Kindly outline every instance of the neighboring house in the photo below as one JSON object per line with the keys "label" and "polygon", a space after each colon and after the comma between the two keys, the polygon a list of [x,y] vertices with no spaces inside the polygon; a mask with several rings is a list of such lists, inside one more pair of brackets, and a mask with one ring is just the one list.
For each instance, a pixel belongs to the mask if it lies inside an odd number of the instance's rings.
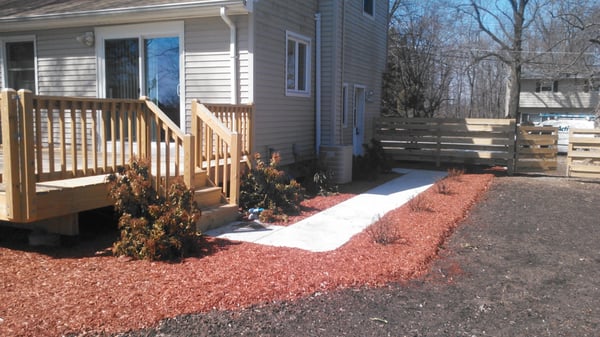
{"label": "neighboring house", "polygon": [[559,139],[558,148],[559,152],[567,152],[569,128],[593,128],[600,97],[600,74],[567,74],[563,73],[553,77],[531,74],[526,74],[521,78],[520,109],[521,122],[527,122],[543,126],[554,126],[559,128]]}
{"label": "neighboring house", "polygon": [[143,0],[103,1],[79,0],[52,1],[40,0],[18,1],[8,0],[0,4],[0,87],[27,88],[40,95],[133,98],[149,96],[183,129],[189,128],[190,103],[193,98],[208,103],[254,103],[253,150],[264,155],[274,151],[281,153],[283,164],[315,157],[321,145],[350,145],[357,155],[371,136],[372,118],[379,114],[382,73],[385,68],[388,0],[211,0],[189,1]]}

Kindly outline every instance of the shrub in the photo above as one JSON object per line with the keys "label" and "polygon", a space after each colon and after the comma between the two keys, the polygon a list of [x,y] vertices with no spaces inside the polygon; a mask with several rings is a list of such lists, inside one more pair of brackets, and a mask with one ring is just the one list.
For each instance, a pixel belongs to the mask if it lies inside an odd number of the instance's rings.
{"label": "shrub", "polygon": [[312,159],[314,160],[306,160],[292,164],[289,168],[291,173],[292,171],[296,179],[302,186],[307,195],[311,196],[320,195],[325,196],[338,193],[338,186],[332,182],[333,176],[334,175],[333,171],[328,169],[320,161]]}
{"label": "shrub", "polygon": [[416,212],[426,212],[432,211],[432,206],[430,201],[422,194],[418,194],[414,196],[408,201],[408,206],[411,211]]}
{"label": "shrub", "polygon": [[334,173],[330,170],[317,169],[313,175],[313,179],[312,181],[315,187],[316,194],[323,196],[327,196],[332,194],[336,194],[338,190],[338,186],[331,182]]}
{"label": "shrub", "polygon": [[448,195],[452,193],[450,186],[447,180],[445,179],[441,179],[436,181],[435,186],[438,193],[441,194]]}
{"label": "shrub", "polygon": [[462,176],[464,175],[465,171],[464,169],[452,168],[451,168],[447,170],[447,178],[451,180],[457,181],[461,181]]}
{"label": "shrub", "polygon": [[395,243],[400,241],[401,237],[394,225],[390,220],[384,217],[385,218],[379,218],[377,222],[368,227],[366,231],[369,236],[374,242],[378,244],[387,245]]}
{"label": "shrub", "polygon": [[364,150],[364,154],[361,156],[355,156],[353,159],[353,179],[363,180],[366,179],[376,179],[379,173],[388,173],[391,169],[389,161],[380,142],[374,139],[373,138],[369,144],[363,144]]}
{"label": "shrub", "polygon": [[137,259],[160,260],[169,260],[182,257],[195,248],[196,239],[201,234],[196,231],[196,223],[200,216],[200,212],[193,199],[193,191],[186,188],[182,180],[178,179],[171,184],[166,197],[161,197],[152,184],[148,161],[133,159],[128,168],[121,168],[114,174],[108,175],[109,195],[115,202],[115,209],[120,215],[118,225],[120,232],[120,236],[113,246],[113,253],[119,256],[124,255]]}
{"label": "shrub", "polygon": [[283,171],[279,169],[280,157],[278,153],[274,153],[268,165],[262,161],[259,154],[255,154],[255,165],[251,170],[242,176],[240,192],[240,208],[245,209],[258,207],[270,210],[276,213],[282,212],[287,213],[298,212],[300,203],[303,199],[304,191],[302,187],[297,181],[290,179]]}

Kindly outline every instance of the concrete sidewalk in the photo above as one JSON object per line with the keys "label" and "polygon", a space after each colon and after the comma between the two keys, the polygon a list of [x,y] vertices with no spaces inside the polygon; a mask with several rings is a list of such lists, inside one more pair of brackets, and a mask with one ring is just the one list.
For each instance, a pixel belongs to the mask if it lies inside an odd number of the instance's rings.
{"label": "concrete sidewalk", "polygon": [[406,169],[395,169],[393,171],[404,175],[354,197],[324,211],[289,226],[279,226],[263,224],[256,222],[236,222],[208,231],[206,235],[237,241],[244,241],[273,246],[297,248],[315,252],[321,252],[334,250],[346,243],[350,238],[359,233],[375,222],[386,213],[401,206],[415,196],[430,187],[437,180],[445,176],[446,172]]}

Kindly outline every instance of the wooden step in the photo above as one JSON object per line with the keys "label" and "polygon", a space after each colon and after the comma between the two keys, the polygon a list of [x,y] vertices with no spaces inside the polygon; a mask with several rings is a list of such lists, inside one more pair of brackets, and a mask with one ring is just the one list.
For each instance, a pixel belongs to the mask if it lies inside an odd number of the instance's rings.
{"label": "wooden step", "polygon": [[216,206],[224,202],[224,198],[222,193],[222,189],[219,187],[210,187],[206,186],[206,187],[197,188],[194,192],[194,199],[200,208]]}
{"label": "wooden step", "polygon": [[216,228],[237,220],[239,217],[239,210],[237,205],[224,204],[218,206],[206,208],[202,208],[202,213],[200,218],[196,225],[197,230],[198,230],[202,233],[210,229]]}
{"label": "wooden step", "polygon": [[194,186],[197,187],[207,186],[208,184],[208,177],[206,172],[204,171],[196,171],[196,172],[194,176]]}

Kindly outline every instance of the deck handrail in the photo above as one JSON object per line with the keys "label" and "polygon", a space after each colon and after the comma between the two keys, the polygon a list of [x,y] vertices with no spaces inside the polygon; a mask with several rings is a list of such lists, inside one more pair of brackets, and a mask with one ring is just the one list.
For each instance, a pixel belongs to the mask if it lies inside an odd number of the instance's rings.
{"label": "deck handrail", "polygon": [[197,164],[206,163],[206,167],[197,167],[206,170],[209,179],[216,185],[222,187],[222,191],[228,196],[230,204],[237,204],[239,200],[240,183],[241,149],[241,140],[237,131],[229,129],[215,114],[199,101],[194,99],[191,106],[192,115],[191,126],[191,133],[194,135]]}
{"label": "deck handrail", "polygon": [[229,129],[237,132],[241,138],[241,147],[242,155],[250,156],[252,149],[252,126],[254,106],[253,104],[225,104],[203,103],[210,112],[215,116]]}
{"label": "deck handrail", "polygon": [[216,113],[194,100],[192,104],[192,120],[191,133],[186,134],[152,101],[144,97],[137,99],[113,99],[35,95],[28,90],[3,89],[0,96],[3,166],[0,178],[5,185],[7,198],[6,212],[12,221],[27,222],[36,218],[36,183],[114,173],[120,167],[127,166],[134,157],[149,159],[153,184],[165,194],[173,180],[181,176],[188,188],[194,188],[195,176],[198,169],[207,171],[208,179],[216,186],[221,186],[224,195],[229,198],[229,204],[237,204],[239,199],[241,157],[250,153],[250,138],[252,105],[231,106],[219,105],[212,106]]}
{"label": "deck handrail", "polygon": [[12,221],[25,222],[35,219],[36,183],[112,173],[120,167],[128,165],[132,157],[149,158],[153,182],[158,190],[166,194],[170,184],[178,177],[182,177],[189,188],[193,188],[194,181],[193,176],[194,158],[184,154],[195,153],[193,135],[186,135],[151,101],[145,98],[137,99],[107,99],[34,95],[30,90],[3,89],[1,93],[3,159],[2,180],[6,187],[7,201],[6,212]]}

